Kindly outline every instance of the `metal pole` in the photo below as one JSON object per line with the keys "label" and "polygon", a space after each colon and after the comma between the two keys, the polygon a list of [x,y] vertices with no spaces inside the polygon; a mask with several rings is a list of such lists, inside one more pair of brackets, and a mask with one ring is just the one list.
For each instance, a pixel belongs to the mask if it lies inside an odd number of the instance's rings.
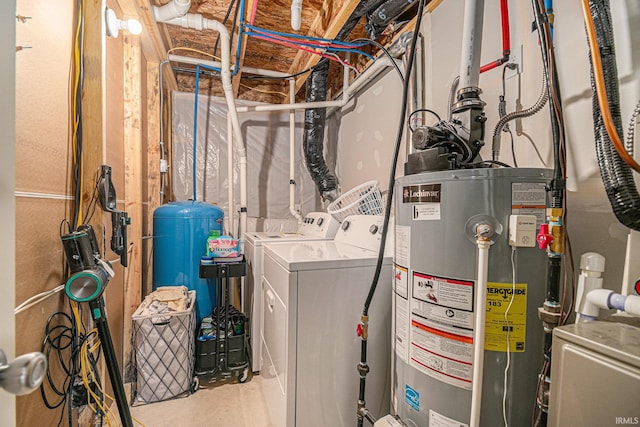
{"label": "metal pole", "polygon": [[134,427],[126,397],[120,372],[118,365],[114,347],[104,309],[104,299],[101,297],[88,303],[91,309],[92,317],[95,321],[105,358],[105,360],[121,421],[123,427]]}

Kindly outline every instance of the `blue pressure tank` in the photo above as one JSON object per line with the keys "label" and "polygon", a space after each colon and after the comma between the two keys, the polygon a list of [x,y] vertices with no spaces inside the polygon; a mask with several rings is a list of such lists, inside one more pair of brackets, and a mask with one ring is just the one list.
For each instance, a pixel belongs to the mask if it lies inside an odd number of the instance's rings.
{"label": "blue pressure tank", "polygon": [[214,283],[199,278],[199,263],[202,256],[206,254],[206,245],[210,230],[218,230],[222,234],[224,212],[210,203],[194,201],[169,203],[159,207],[154,211],[153,220],[153,234],[154,238],[153,257],[153,289],[163,286],[174,286],[183,285],[196,292],[196,313],[198,326],[203,317],[210,316],[215,305],[216,299]]}

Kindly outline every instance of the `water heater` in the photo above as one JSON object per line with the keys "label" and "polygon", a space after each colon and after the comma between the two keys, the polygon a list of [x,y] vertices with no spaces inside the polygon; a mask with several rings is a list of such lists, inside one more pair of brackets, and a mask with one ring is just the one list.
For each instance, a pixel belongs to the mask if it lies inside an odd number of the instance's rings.
{"label": "water heater", "polygon": [[210,316],[215,305],[215,289],[210,289],[206,279],[199,279],[199,262],[202,256],[206,254],[206,243],[210,230],[218,230],[222,234],[224,212],[221,209],[209,203],[194,201],[168,203],[156,209],[153,216],[153,234],[154,238],[153,257],[153,289],[162,286],[172,286],[183,285],[196,292],[196,312],[198,325],[203,317]]}
{"label": "water heater", "polygon": [[[552,170],[516,168],[481,168],[421,173],[400,178],[396,181],[394,283],[394,331],[392,403],[396,413],[407,425],[460,427],[469,425],[472,393],[474,312],[479,309],[486,310],[481,416],[481,426],[503,426],[504,373],[509,345],[510,363],[507,386],[506,415],[510,425],[530,425],[535,399],[537,377],[543,362],[543,330],[536,311],[545,299],[545,279],[546,253],[536,247],[518,247],[514,253],[515,273],[515,292],[512,280],[511,248],[508,238],[509,217],[513,214],[537,216],[537,228],[545,219],[546,185],[552,177]],[[496,230],[489,253],[487,307],[474,307],[477,278],[477,251],[473,226],[480,222],[491,222]],[[514,295],[507,322],[503,313]]]}

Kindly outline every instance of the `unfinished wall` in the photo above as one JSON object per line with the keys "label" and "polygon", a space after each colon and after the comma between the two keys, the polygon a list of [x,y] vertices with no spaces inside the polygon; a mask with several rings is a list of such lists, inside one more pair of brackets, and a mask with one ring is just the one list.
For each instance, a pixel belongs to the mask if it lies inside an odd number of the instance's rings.
{"label": "unfinished wall", "polygon": [[[18,0],[18,13],[32,18],[17,28],[17,36],[33,49],[21,51],[16,63],[16,227],[16,263],[15,304],[19,304],[31,296],[51,289],[63,282],[64,257],[60,240],[60,223],[64,218],[71,220],[72,212],[70,105],[70,70],[74,24],[74,5],[40,0]],[[109,164],[113,169],[113,182],[116,188],[119,209],[126,209],[125,148],[125,125],[124,92],[125,76],[133,75],[139,86],[142,65],[138,64],[136,73],[127,68],[129,57],[124,51],[125,43],[122,33],[119,38],[105,38],[101,33],[104,21],[101,3],[86,3],[86,10],[93,8],[92,24],[87,24],[85,31],[98,44],[87,51],[84,99],[87,115],[82,124],[91,137],[84,139],[85,161],[83,209],[86,218],[99,164]],[[111,214],[103,214],[98,205],[92,221],[104,255],[115,267],[116,275],[109,283],[105,295],[110,328],[121,370],[126,344],[125,284],[140,289],[140,283],[131,273],[120,266],[118,257],[110,250]],[[40,350],[48,317],[57,311],[69,312],[67,299],[60,293],[16,316],[16,351],[21,353]],[[19,426],[58,426],[61,409],[50,410],[45,408],[39,391],[17,399],[17,420]],[[61,384],[63,376],[52,355],[52,374],[57,384]],[[140,128],[146,121],[138,114],[126,117]],[[115,0],[106,2],[120,17],[122,13]],[[131,219],[140,227],[142,216],[138,214]],[[60,398],[50,393],[51,402],[58,402]],[[140,102],[140,90],[133,96]],[[142,188],[143,177],[135,184]],[[138,40],[128,43],[139,47]],[[141,197],[137,197],[137,203],[142,204]],[[105,384],[109,382],[105,372]]]}
{"label": "unfinished wall", "polygon": [[[555,40],[564,102],[569,155],[567,227],[571,238],[576,264],[583,252],[598,251],[607,257],[605,277],[608,288],[619,289],[623,269],[625,244],[628,230],[615,219],[607,200],[595,161],[595,152],[591,122],[591,94],[587,56],[587,47],[579,2],[555,2],[556,21]],[[358,106],[350,111],[343,111],[337,148],[338,158],[338,173],[343,191],[368,179],[376,179],[387,184],[388,170],[379,159],[389,159],[392,154],[401,92],[382,83],[397,84],[395,75],[389,73],[356,101]],[[426,82],[427,107],[445,116],[450,85],[458,73],[462,32],[462,1],[446,0],[433,13],[425,16],[423,30],[427,45]],[[523,66],[521,74],[507,70],[505,86],[508,112],[515,110],[516,102],[525,109],[534,104],[542,87],[542,67],[536,33],[531,32],[532,15],[530,2],[509,2],[512,52]],[[638,54],[640,35],[629,31],[630,22],[636,22],[640,13],[634,1],[612,2],[615,26],[622,100],[622,113],[625,126],[640,94],[638,87]],[[515,141],[515,154],[519,167],[543,167],[551,164],[552,151],[548,106],[539,115],[511,124]],[[485,4],[482,64],[500,58],[501,52],[499,0],[487,0]],[[487,102],[487,134],[491,135],[498,118],[497,102],[502,90],[502,70],[498,68],[480,75],[481,99]],[[504,136],[500,160],[513,165],[509,136]],[[380,128],[386,128],[382,144],[372,135]],[[490,142],[482,151],[483,159],[490,159]],[[376,91],[383,91],[384,95],[377,97]],[[400,162],[404,158],[401,148]],[[538,158],[534,144],[540,153]]]}

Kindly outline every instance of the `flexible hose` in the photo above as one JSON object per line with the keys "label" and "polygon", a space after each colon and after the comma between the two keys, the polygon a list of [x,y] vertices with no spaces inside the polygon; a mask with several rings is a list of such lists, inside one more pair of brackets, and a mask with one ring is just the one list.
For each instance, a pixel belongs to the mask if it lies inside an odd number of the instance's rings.
{"label": "flexible hose", "polygon": [[[603,123],[609,138],[622,160],[637,172],[640,172],[640,165],[627,152],[624,148],[619,136],[622,132],[621,126],[616,126],[612,115],[617,112],[610,110],[610,103],[613,104],[614,100],[607,98],[614,96],[606,90],[605,78],[611,81],[611,75],[604,73],[604,66],[601,57],[601,49],[602,51],[602,56],[611,56],[615,59],[613,36],[610,24],[611,24],[608,1],[606,5],[597,4],[588,0],[582,0],[582,6],[587,32],[591,58],[591,66],[594,83],[592,86],[596,95]],[[601,33],[611,32],[611,39],[610,44],[603,46],[600,42],[600,38],[606,35]],[[606,17],[608,30],[606,31],[603,26]],[[593,15],[598,18],[598,24],[596,25]],[[600,36],[598,36],[596,27],[600,28]],[[613,50],[610,52],[606,51],[608,46]],[[609,70],[615,66],[615,62],[608,68]],[[617,86],[617,70],[616,73],[616,81],[615,86]],[[590,4],[594,12],[590,12]],[[600,15],[599,11],[605,15]]]}
{"label": "flexible hose", "polygon": [[625,148],[627,152],[632,156],[634,152],[635,130],[637,116],[640,114],[640,100],[635,108],[631,118],[629,124],[627,132],[627,137],[625,143]]}
{"label": "flexible hose", "polygon": [[[591,9],[588,20],[592,25],[593,35],[597,40],[590,40],[590,44],[599,47],[591,54],[591,84],[594,94],[592,99],[593,109],[594,132],[596,141],[596,152],[604,187],[615,215],[622,224],[636,231],[640,231],[640,199],[629,164],[621,156],[616,144],[612,145],[611,136],[617,138],[622,132],[622,124],[619,101],[618,79],[615,52],[614,37],[611,25],[611,18],[608,0],[591,0],[588,5]],[[605,109],[602,108],[602,93],[607,93],[608,100],[605,100]],[[612,125],[616,127],[610,131],[608,127]],[[611,123],[607,125],[609,119]]]}
{"label": "flexible hose", "polygon": [[548,78],[545,70],[543,73],[543,87],[538,99],[534,105],[524,110],[516,111],[509,113],[500,118],[494,129],[492,147],[492,156],[493,160],[498,160],[500,149],[501,132],[507,123],[513,120],[529,117],[539,112],[545,105],[549,97]]}

